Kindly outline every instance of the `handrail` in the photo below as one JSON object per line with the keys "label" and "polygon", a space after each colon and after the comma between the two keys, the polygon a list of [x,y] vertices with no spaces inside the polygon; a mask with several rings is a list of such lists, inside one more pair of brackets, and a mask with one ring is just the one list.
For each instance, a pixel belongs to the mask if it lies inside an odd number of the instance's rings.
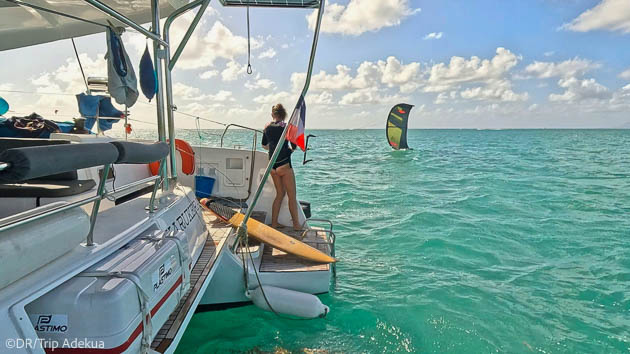
{"label": "handrail", "polygon": [[[324,5],[326,1],[320,1],[320,6],[318,11],[317,22],[314,33],[309,63],[306,75],[306,80],[300,96],[291,116],[295,114],[300,107],[300,104],[308,90],[310,84],[320,29],[324,11]],[[277,159],[279,154],[282,149],[277,148],[269,160],[269,163],[257,189],[255,196],[245,215],[239,228],[239,232],[237,236],[237,242],[240,237],[247,237],[247,222],[250,217],[259,198],[273,166]],[[278,147],[283,146],[286,140],[286,135],[290,125],[286,124],[277,145]]]}
{"label": "handrail", "polygon": [[29,214],[4,224],[0,224],[0,232],[12,229],[16,227],[30,223],[55,214],[82,206],[93,202],[94,204],[90,217],[90,228],[86,240],[86,246],[93,246],[93,232],[101,200],[120,193],[120,191],[129,189],[141,184],[150,182],[155,180],[154,192],[151,197],[150,204],[150,209],[153,213],[153,206],[155,198],[155,194],[160,181],[163,177],[159,175],[153,176],[140,180],[131,182],[119,187],[117,192],[107,191],[105,188],[108,173],[111,165],[107,164],[103,168],[96,195],[61,206],[34,214]]}
{"label": "handrail", "polygon": [[223,141],[228,129],[232,126],[240,128],[247,130],[253,131],[256,133],[263,133],[263,131],[253,128],[237,124],[228,124],[224,130],[221,136],[220,145],[220,147],[223,147]]}
{"label": "handrail", "polygon": [[143,179],[132,182],[129,183],[120,187],[115,188],[115,190],[107,191],[105,193],[105,198],[109,199],[113,197],[115,199],[117,195],[118,195],[125,191],[140,185],[146,184],[150,182],[154,181],[160,178],[160,175],[154,175],[156,176],[151,176]]}

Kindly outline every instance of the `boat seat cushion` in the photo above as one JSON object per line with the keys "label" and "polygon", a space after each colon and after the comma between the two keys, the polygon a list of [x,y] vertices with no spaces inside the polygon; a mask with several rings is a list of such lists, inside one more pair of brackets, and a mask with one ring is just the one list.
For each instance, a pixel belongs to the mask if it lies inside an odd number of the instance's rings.
{"label": "boat seat cushion", "polygon": [[92,180],[62,180],[58,181],[40,180],[30,180],[22,183],[18,183],[0,184],[0,198],[61,198],[80,194],[88,191],[95,187],[96,183]]}
{"label": "boat seat cushion", "polygon": [[118,158],[118,150],[110,143],[87,143],[85,144],[69,144],[46,146],[37,146],[7,149],[0,154],[0,161],[10,163],[10,168],[0,172],[0,181],[12,183],[41,178],[41,177],[86,168],[114,163]]}
{"label": "boat seat cushion", "polygon": [[[8,149],[26,147],[70,144],[70,140],[55,140],[51,139],[29,138],[0,138],[0,153]],[[42,177],[38,179],[55,181],[62,180],[77,180],[78,176],[76,171],[70,171]]]}
{"label": "boat seat cushion", "polygon": [[169,145],[163,142],[159,142],[150,144],[120,141],[109,142],[118,149],[118,159],[115,163],[126,164],[142,164],[149,163],[160,160],[167,156],[169,153]]}

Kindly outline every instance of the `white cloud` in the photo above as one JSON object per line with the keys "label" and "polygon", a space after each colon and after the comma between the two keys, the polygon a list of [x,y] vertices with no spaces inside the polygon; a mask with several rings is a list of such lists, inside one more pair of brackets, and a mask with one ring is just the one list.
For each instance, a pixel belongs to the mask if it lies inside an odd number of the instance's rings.
{"label": "white cloud", "polygon": [[[309,86],[311,90],[331,90],[335,91],[352,89],[352,82],[353,78],[351,74],[351,68],[341,64],[336,66],[336,73],[332,74],[328,74],[326,71],[322,70],[318,73],[311,76],[311,82]],[[293,73],[291,76],[291,80],[293,91],[299,91],[302,87],[306,79],[306,73]]]}
{"label": "white cloud", "polygon": [[205,95],[203,95],[200,89],[195,87],[190,86],[180,82],[176,82],[173,86],[173,96],[179,99],[190,101],[199,101],[204,99]]}
{"label": "white cloud", "polygon": [[525,101],[529,98],[527,93],[518,94],[512,91],[510,82],[506,80],[499,80],[501,81],[494,82],[484,87],[477,87],[464,90],[460,93],[461,97],[465,99],[480,100],[501,101],[506,102]]}
{"label": "white cloud", "polygon": [[319,94],[312,94],[307,96],[306,100],[309,105],[312,104],[332,104],[333,102],[333,94],[327,91],[324,91]]}
{"label": "white cloud", "polygon": [[525,72],[530,75],[537,78],[565,77],[580,76],[591,70],[598,68],[602,65],[594,63],[586,59],[581,59],[576,57],[576,58],[557,63],[553,62],[542,62],[536,61],[525,68]]}
{"label": "white cloud", "polygon": [[611,95],[608,89],[604,86],[596,82],[595,79],[588,79],[580,80],[574,77],[569,78],[563,78],[559,80],[558,85],[566,90],[561,94],[550,94],[549,99],[551,101],[558,101],[577,102],[587,100],[600,100],[609,98]]}
{"label": "white cloud", "polygon": [[287,49],[289,48],[289,44],[285,44],[287,43],[281,45],[282,50],[283,49]]}
{"label": "white cloud", "polygon": [[221,73],[222,80],[226,82],[233,81],[244,75],[246,72],[246,66],[240,64],[234,61],[231,61],[226,64],[226,67]]}
{"label": "white cloud", "polygon": [[448,64],[440,63],[433,65],[430,69],[427,84],[424,88],[424,92],[439,92],[446,91],[459,86],[465,83],[472,83],[476,82],[483,83],[504,79],[507,74],[519,61],[518,57],[507,49],[500,47],[496,49],[496,55],[491,59],[484,59],[474,56],[468,60],[461,57],[453,56]]}
{"label": "white cloud", "polygon": [[[373,31],[377,31],[383,28],[399,25],[404,19],[420,11],[420,9],[411,9],[409,6],[409,0],[351,0],[346,6],[326,1],[325,11],[321,26],[321,31],[325,33],[339,33],[345,35],[359,35],[366,32]],[[317,17],[317,11],[313,11],[307,18],[308,24],[311,31],[315,28]]]}
{"label": "white cloud", "polygon": [[273,48],[269,48],[269,49],[259,54],[258,58],[261,59],[267,58],[271,58],[275,57],[277,53],[276,52]]}
{"label": "white cloud", "polygon": [[173,95],[175,99],[187,101],[200,102],[209,102],[207,101],[219,102],[234,101],[233,95],[231,91],[221,90],[215,94],[204,94],[201,89],[191,86],[185,84],[180,82],[178,82],[173,85]]}
{"label": "white cloud", "polygon": [[275,86],[274,82],[268,79],[259,79],[252,82],[249,81],[245,83],[245,87],[251,90],[256,89],[271,89]]}
{"label": "white cloud", "polygon": [[415,62],[405,65],[400,61],[391,55],[385,62],[381,61],[378,62],[378,66],[381,70],[382,74],[381,82],[391,87],[399,86],[402,93],[408,93],[413,91],[418,87],[420,79],[419,75],[420,73],[420,63]]}
{"label": "white cloud", "polygon": [[550,57],[554,55],[555,53],[555,51],[546,51],[548,52],[544,52],[543,55],[546,57]]}
{"label": "white cloud", "polygon": [[584,12],[569,23],[563,25],[561,28],[573,31],[582,32],[586,32],[594,30],[601,30],[618,31],[624,33],[630,33],[630,1],[626,0],[602,0],[598,5]]}
{"label": "white cloud", "polygon": [[209,94],[205,96],[208,100],[212,101],[223,102],[230,101],[234,101],[233,95],[232,92],[224,90],[220,90],[219,92],[213,95],[214,94]]}
{"label": "white cloud", "polygon": [[[210,29],[205,35],[197,34],[193,34],[178,63],[178,67],[182,69],[195,69],[213,66],[215,61],[220,58],[232,61],[237,57],[247,53],[247,38],[233,34],[222,22],[216,21]],[[252,50],[262,47],[262,41],[252,38],[251,43]]]}
{"label": "white cloud", "polygon": [[628,68],[628,69],[620,73],[618,76],[623,79],[630,80],[630,68]]}
{"label": "white cloud", "polygon": [[208,70],[210,71],[206,71],[201,74],[200,73],[200,78],[203,79],[209,79],[213,77],[218,75],[219,74],[218,70]]}
{"label": "white cloud", "polygon": [[371,104],[390,103],[396,101],[405,101],[409,99],[409,97],[396,95],[385,95],[381,94],[381,90],[370,88],[365,89],[361,89],[345,94],[338,103],[344,105]]}
{"label": "white cloud", "polygon": [[456,99],[457,95],[457,91],[452,91],[448,92],[441,92],[437,95],[435,100],[434,103],[437,104],[442,104],[447,102],[447,101]]}
{"label": "white cloud", "polygon": [[424,40],[439,39],[441,39],[443,35],[443,32],[431,32],[423,37]]}
{"label": "white cloud", "polygon": [[[336,66],[336,72],[329,74],[323,70],[312,76],[310,87],[313,90],[327,90],[336,91],[356,89],[376,88],[381,84],[391,88],[396,87],[402,92],[407,93],[414,91],[419,85],[422,79],[421,77],[420,64],[416,62],[405,64],[393,56],[389,56],[385,61],[381,60],[374,62],[366,61],[360,64],[357,69],[356,76],[353,76],[352,69],[347,66],[341,64]],[[301,89],[306,77],[305,73],[293,73],[291,77],[292,86],[294,91]]]}
{"label": "white cloud", "polygon": [[[283,103],[287,108],[291,105],[287,103],[293,100],[297,100],[297,96],[285,91],[274,93],[266,95],[262,95],[254,97],[253,101],[256,103],[269,105],[270,104]],[[269,107],[269,111],[272,109]]]}

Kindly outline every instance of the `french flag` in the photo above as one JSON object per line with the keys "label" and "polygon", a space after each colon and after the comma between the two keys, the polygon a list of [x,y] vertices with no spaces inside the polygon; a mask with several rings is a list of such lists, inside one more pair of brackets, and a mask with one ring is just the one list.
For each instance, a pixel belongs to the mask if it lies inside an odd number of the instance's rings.
{"label": "french flag", "polygon": [[286,139],[300,147],[304,152],[306,148],[305,143],[305,118],[306,110],[305,101],[303,95],[301,95],[296,106],[288,123],[289,125],[287,129]]}

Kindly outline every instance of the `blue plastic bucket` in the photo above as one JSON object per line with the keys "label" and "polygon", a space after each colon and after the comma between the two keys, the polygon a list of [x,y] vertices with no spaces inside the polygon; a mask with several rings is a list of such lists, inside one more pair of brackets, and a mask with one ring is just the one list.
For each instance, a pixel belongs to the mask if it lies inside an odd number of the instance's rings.
{"label": "blue plastic bucket", "polygon": [[213,187],[215,182],[215,178],[211,177],[203,176],[195,176],[195,193],[197,197],[201,198],[210,197],[212,192]]}

